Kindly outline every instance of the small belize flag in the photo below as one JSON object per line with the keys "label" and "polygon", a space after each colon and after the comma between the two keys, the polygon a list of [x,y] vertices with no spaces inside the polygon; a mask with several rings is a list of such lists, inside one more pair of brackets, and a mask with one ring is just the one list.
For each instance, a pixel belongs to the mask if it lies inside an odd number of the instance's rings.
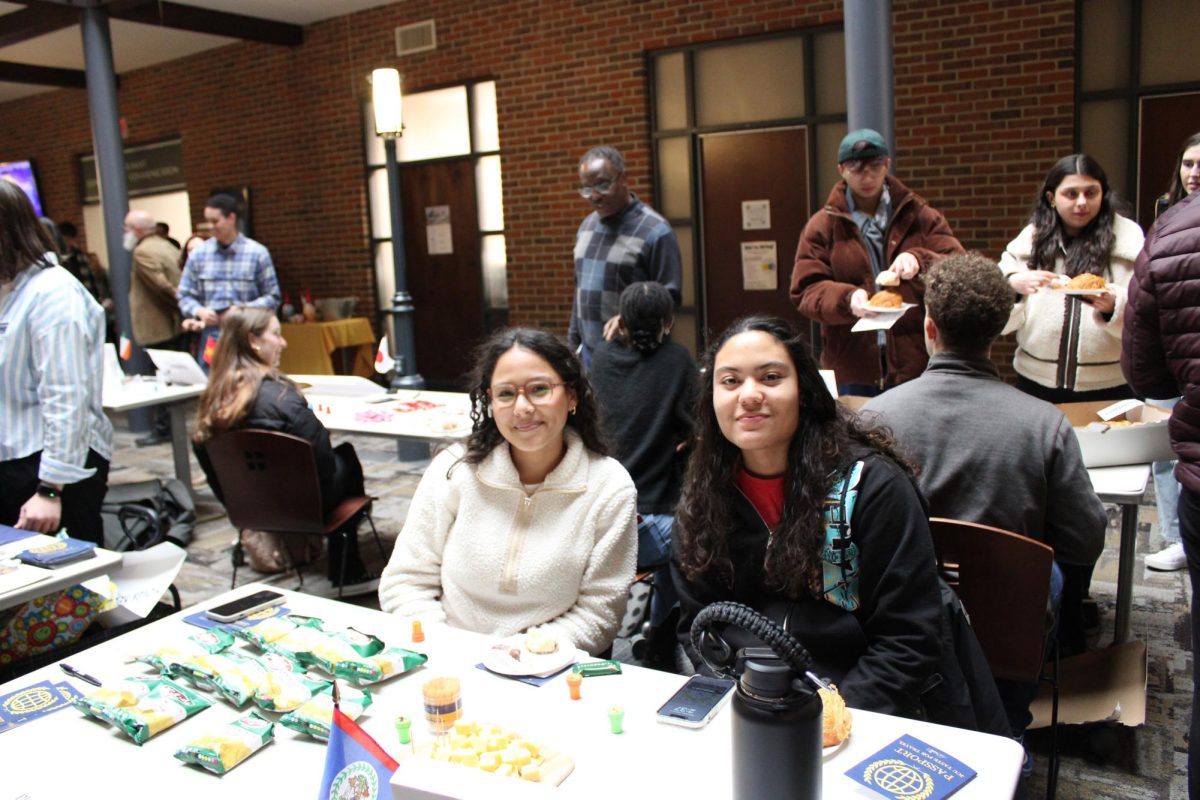
{"label": "small belize flag", "polygon": [[318,800],[332,800],[336,798],[354,798],[358,800],[374,800],[381,797],[390,797],[389,780],[399,765],[368,734],[335,705],[328,743],[324,773]]}
{"label": "small belize flag", "polygon": [[132,356],[132,342],[129,338],[122,334],[119,338],[119,345],[120,359],[128,361]]}
{"label": "small belize flag", "polygon": [[208,336],[205,341],[202,355],[203,361],[207,365],[211,367],[217,344],[217,336]]}
{"label": "small belize flag", "polygon": [[388,340],[386,335],[381,338],[375,359],[374,367],[377,373],[384,374],[394,369],[394,359],[389,355]]}

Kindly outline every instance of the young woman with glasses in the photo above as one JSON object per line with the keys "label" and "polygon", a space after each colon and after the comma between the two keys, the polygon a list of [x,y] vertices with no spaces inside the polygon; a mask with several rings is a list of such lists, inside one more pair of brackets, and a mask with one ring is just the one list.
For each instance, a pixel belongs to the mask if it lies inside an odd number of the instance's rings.
{"label": "young woman with glasses", "polygon": [[559,647],[577,647],[597,655],[609,648],[617,631],[634,574],[637,543],[635,486],[625,469],[605,453],[596,400],[579,361],[562,341],[548,333],[525,328],[498,331],[480,347],[470,379],[472,431],[466,442],[437,454],[419,483],[393,555],[380,581],[380,608],[401,615],[503,637],[535,629],[556,639]]}

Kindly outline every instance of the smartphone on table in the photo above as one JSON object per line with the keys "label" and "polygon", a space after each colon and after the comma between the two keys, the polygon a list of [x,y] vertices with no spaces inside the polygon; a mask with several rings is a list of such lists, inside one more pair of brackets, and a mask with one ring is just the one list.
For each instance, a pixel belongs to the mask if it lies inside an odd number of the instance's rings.
{"label": "smartphone on table", "polygon": [[691,677],[656,713],[659,722],[697,728],[705,726],[727,701],[734,682],[729,680],[696,675]]}
{"label": "smartphone on table", "polygon": [[275,591],[264,590],[236,599],[224,604],[206,610],[206,616],[218,622],[229,623],[250,615],[256,612],[282,603],[285,599],[283,595]]}

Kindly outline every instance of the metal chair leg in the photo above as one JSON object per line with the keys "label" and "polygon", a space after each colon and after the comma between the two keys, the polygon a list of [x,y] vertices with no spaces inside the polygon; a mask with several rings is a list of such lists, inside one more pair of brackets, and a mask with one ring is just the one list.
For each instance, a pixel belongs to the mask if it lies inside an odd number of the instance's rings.
{"label": "metal chair leg", "polygon": [[243,559],[242,540],[242,532],[239,528],[237,539],[234,544],[234,549],[231,555],[233,569],[232,573],[231,590],[237,586],[236,581],[238,568]]}

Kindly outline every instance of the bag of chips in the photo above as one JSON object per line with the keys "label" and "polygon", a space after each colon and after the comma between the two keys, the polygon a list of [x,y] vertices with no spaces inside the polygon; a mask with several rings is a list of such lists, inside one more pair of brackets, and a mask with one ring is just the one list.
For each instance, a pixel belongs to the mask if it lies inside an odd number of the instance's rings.
{"label": "bag of chips", "polygon": [[[333,709],[332,687],[319,692],[295,710],[286,714],[279,720],[280,724],[326,742],[329,738]],[[340,687],[340,710],[352,720],[357,719],[372,702],[370,690],[359,690],[349,687]]]}
{"label": "bag of chips", "polygon": [[73,698],[72,703],[84,713],[98,719],[105,719],[99,712],[100,707],[119,708],[133,706],[153,688],[158,685],[160,679],[135,677],[122,680],[116,683],[99,688],[85,696]]}
{"label": "bag of chips", "polygon": [[254,702],[261,708],[269,711],[286,712],[294,710],[318,692],[331,686],[331,682],[314,678],[306,674],[296,673],[270,672],[254,694]]}
{"label": "bag of chips", "polygon": [[196,764],[216,774],[223,774],[272,741],[274,724],[252,711],[246,716],[225,725],[176,751],[175,757],[186,763]]}
{"label": "bag of chips", "polygon": [[321,619],[292,614],[281,617],[276,617],[262,621],[251,628],[241,629],[233,629],[235,634],[248,641],[259,649],[264,651],[268,650],[271,644],[282,639],[302,627],[313,628],[319,631],[323,628]]}
{"label": "bag of chips", "polygon": [[190,690],[167,679],[143,679],[151,688],[132,705],[115,706],[95,698],[103,689],[76,703],[77,707],[112,724],[140,745],[155,735],[194,714],[210,706],[211,702]]}
{"label": "bag of chips", "polygon": [[166,674],[170,677],[181,675],[187,678],[197,688],[216,691],[234,705],[240,707],[250,700],[272,672],[304,674],[305,670],[299,663],[281,654],[270,653],[257,656],[247,656],[236,653],[225,653],[213,655],[199,655],[180,663],[174,664]]}

